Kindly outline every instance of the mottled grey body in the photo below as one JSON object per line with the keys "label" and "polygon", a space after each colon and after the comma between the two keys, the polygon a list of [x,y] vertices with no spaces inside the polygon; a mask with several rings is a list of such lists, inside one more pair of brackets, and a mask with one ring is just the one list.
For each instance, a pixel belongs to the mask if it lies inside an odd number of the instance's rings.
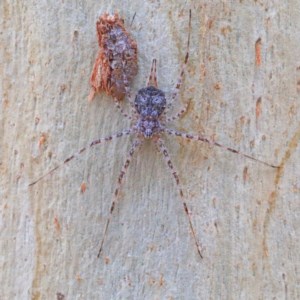
{"label": "mottled grey body", "polygon": [[141,134],[147,139],[152,137],[153,135],[161,132],[163,128],[158,119],[166,108],[166,100],[164,92],[153,86],[148,86],[148,87],[140,89],[137,94],[134,102],[136,110],[139,115],[139,119],[135,126],[136,131]]}

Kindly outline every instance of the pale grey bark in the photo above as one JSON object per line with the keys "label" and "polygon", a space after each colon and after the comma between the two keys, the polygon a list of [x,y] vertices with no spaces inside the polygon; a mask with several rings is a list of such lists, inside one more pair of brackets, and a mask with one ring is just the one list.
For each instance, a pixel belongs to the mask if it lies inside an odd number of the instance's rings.
{"label": "pale grey bark", "polygon": [[[73,299],[299,299],[299,240],[300,152],[299,148],[300,4],[298,0],[282,1],[1,1],[0,23],[1,121],[0,125],[1,273],[1,299],[56,299],[58,295]],[[265,161],[283,166],[279,171],[230,153],[195,142],[187,142],[179,138],[167,137],[167,146],[179,173],[198,239],[203,248],[203,260],[199,259],[175,183],[153,145],[146,143],[131,165],[122,188],[121,199],[115,210],[101,259],[96,257],[117,178],[131,142],[129,138],[99,146],[66,165],[30,188],[28,184],[94,139],[127,128],[128,122],[116,111],[110,98],[100,94],[91,104],[86,101],[89,90],[88,80],[97,51],[95,21],[100,12],[118,10],[138,43],[139,55],[139,72],[133,87],[134,92],[145,84],[152,58],[158,58],[159,87],[170,94],[180,71],[180,65],[184,59],[189,7],[193,13],[190,60],[180,102],[192,99],[188,114],[173,127],[190,132],[206,134],[220,142]],[[79,192],[82,181],[88,188],[84,193]],[[133,24],[129,26],[135,13]]]}

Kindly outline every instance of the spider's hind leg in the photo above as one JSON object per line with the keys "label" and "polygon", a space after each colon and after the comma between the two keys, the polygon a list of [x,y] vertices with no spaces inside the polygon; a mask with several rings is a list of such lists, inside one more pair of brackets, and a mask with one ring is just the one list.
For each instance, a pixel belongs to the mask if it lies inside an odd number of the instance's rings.
{"label": "spider's hind leg", "polygon": [[203,257],[201,253],[201,249],[200,245],[197,240],[195,230],[193,226],[190,214],[190,212],[184,198],[183,192],[181,187],[178,175],[174,167],[170,157],[167,149],[162,139],[158,138],[155,142],[159,152],[162,153],[163,156],[171,173],[175,180],[177,186],[179,190],[180,197],[183,205],[184,210],[188,218],[189,225],[194,239],[198,254],[199,254],[200,258],[204,258]]}
{"label": "spider's hind leg", "polygon": [[134,141],[132,146],[127,156],[124,164],[119,175],[117,185],[115,190],[114,193],[109,212],[109,215],[105,225],[103,234],[102,239],[100,244],[100,248],[97,257],[99,258],[101,254],[103,247],[103,245],[107,235],[108,226],[109,226],[116,203],[117,202],[120,189],[123,182],[124,177],[132,159],[133,155],[138,149],[141,145],[143,141],[139,139],[138,139]]}
{"label": "spider's hind leg", "polygon": [[98,139],[93,141],[88,145],[82,148],[76,153],[73,154],[67,158],[59,165],[58,165],[47,172],[34,181],[29,184],[28,186],[32,186],[34,185],[63,166],[64,165],[68,163],[72,160],[79,156],[89,148],[93,147],[96,145],[104,143],[109,142],[118,138],[129,135],[133,133],[133,129],[129,128],[118,133]]}
{"label": "spider's hind leg", "polygon": [[275,168],[279,168],[279,166],[272,164],[266,162],[251,156],[247,154],[245,154],[239,151],[229,147],[223,145],[207,137],[197,134],[192,134],[181,132],[178,131],[173,129],[165,128],[164,131],[170,135],[177,136],[190,140],[200,141],[209,144],[209,145],[218,147],[235,154],[237,154],[251,160],[267,166],[270,167]]}

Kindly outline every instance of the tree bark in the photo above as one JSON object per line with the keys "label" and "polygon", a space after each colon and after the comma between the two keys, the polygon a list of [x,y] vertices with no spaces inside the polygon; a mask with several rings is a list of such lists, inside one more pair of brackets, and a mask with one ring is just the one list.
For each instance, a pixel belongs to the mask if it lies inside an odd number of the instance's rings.
{"label": "tree bark", "polygon": [[[4,1],[0,4],[1,113],[0,136],[1,258],[1,299],[300,299],[299,266],[300,118],[299,96],[300,90],[300,1],[143,1]],[[129,123],[115,108],[111,97],[101,94],[88,104],[89,78],[98,49],[95,28],[97,17],[100,13],[118,11],[125,20],[126,27],[137,41],[139,72],[132,86],[133,95],[146,83],[152,59],[158,59],[158,85],[169,97],[175,87],[185,55],[190,7],[192,11],[192,30],[189,60],[179,100],[175,103],[174,112],[190,99],[189,109],[183,118],[173,123],[172,128],[191,133],[205,135],[222,144],[261,160],[281,167],[272,168],[234,153],[196,141],[188,142],[179,137],[164,136],[173,163],[178,172],[197,238],[202,248],[203,259],[199,258],[177,187],[169,170],[151,142],[146,142],[130,164],[108,231],[101,257],[96,258],[119,174],[133,139],[126,137],[94,147],[62,166],[64,160],[94,140],[128,128]],[[60,167],[34,185],[28,185],[56,166]],[[129,104],[126,100],[123,105],[129,110]]]}

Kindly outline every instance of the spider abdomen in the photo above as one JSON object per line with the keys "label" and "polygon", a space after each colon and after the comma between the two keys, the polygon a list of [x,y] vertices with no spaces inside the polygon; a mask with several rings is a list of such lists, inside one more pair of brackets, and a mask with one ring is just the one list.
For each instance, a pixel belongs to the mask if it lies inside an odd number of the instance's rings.
{"label": "spider abdomen", "polygon": [[135,101],[135,106],[138,113],[141,117],[146,119],[147,118],[155,119],[159,117],[162,113],[164,110],[166,106],[166,100],[164,92],[152,86],[148,86],[150,87],[143,88],[139,90],[136,96]]}

